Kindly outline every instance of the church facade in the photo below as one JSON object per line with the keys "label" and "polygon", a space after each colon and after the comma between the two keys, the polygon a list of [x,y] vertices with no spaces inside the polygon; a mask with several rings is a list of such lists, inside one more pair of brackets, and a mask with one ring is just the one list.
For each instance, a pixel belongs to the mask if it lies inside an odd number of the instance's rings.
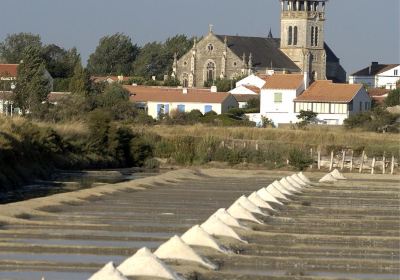
{"label": "church facade", "polygon": [[337,82],[346,82],[346,72],[342,67],[338,58],[325,42],[324,35],[326,0],[281,0],[281,39],[273,37],[271,31],[268,37],[254,37],[219,35],[213,33],[211,26],[208,34],[202,39],[194,44],[191,50],[180,58],[175,57],[173,65],[173,71],[172,75],[178,79],[184,87],[202,87],[219,78],[225,78],[230,79],[254,73],[266,74],[270,71],[288,73],[308,73],[310,80],[323,80],[328,79]]}

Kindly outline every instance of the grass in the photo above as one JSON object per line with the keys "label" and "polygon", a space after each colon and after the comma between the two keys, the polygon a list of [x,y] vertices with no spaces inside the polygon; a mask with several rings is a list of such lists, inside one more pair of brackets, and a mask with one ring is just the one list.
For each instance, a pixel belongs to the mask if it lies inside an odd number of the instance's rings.
{"label": "grass", "polygon": [[221,141],[230,140],[258,141],[260,145],[270,142],[275,142],[285,145],[308,145],[324,152],[329,152],[332,150],[340,150],[343,148],[358,150],[365,150],[371,153],[378,153],[386,151],[389,154],[399,155],[399,147],[400,143],[398,134],[380,134],[371,132],[349,131],[341,127],[333,127],[321,126],[311,127],[306,130],[298,130],[287,128],[262,128],[236,127],[211,127],[203,125],[194,125],[192,126],[164,126],[136,127],[133,129],[142,131],[145,130],[167,138],[182,136],[194,136],[204,138],[212,137],[220,139]]}

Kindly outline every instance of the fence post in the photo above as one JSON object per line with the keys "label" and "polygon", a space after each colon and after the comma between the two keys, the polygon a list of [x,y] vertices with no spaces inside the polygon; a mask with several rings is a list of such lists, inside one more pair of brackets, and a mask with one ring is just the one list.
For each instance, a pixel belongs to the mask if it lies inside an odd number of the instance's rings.
{"label": "fence post", "polygon": [[222,141],[221,144],[222,148],[225,148],[225,141]]}
{"label": "fence post", "polygon": [[351,151],[350,167],[350,172],[352,172],[353,168],[353,164],[354,150]]}
{"label": "fence post", "polygon": [[311,148],[310,151],[311,158],[312,162],[311,161],[310,169],[314,168],[313,167],[314,162],[313,153],[313,148]]}
{"label": "fence post", "polygon": [[383,162],[382,171],[384,175],[386,172],[386,154],[384,151],[383,158]]}
{"label": "fence post", "polygon": [[392,155],[391,168],[391,175],[395,174],[394,173],[395,159],[394,155]]}
{"label": "fence post", "polygon": [[330,166],[329,171],[332,171],[333,167],[334,153],[333,149],[331,152]]}
{"label": "fence post", "polygon": [[371,170],[371,174],[374,174],[374,170],[376,161],[376,159],[374,155],[372,162]]}
{"label": "fence post", "polygon": [[321,151],[318,151],[318,160],[317,158],[318,162],[317,165],[318,163],[318,168],[320,171],[321,167]]}
{"label": "fence post", "polygon": [[363,168],[364,164],[365,151],[363,151],[360,165],[359,172],[360,173],[362,173]]}
{"label": "fence post", "polygon": [[258,142],[256,142],[256,145],[255,148],[257,152],[259,150],[259,146]]}
{"label": "fence post", "polygon": [[341,170],[345,169],[344,168],[346,153],[345,149],[344,151],[343,149],[342,161],[341,166]]}
{"label": "fence post", "polygon": [[243,142],[243,148],[246,148],[247,144],[246,142]]}

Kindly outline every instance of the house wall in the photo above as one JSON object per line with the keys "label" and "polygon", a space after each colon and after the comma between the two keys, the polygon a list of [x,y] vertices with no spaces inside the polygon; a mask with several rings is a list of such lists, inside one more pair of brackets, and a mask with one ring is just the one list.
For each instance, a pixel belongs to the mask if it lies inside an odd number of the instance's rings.
{"label": "house wall", "polygon": [[147,102],[147,111],[148,115],[149,115],[155,119],[157,119],[159,114],[157,110],[159,104],[168,105],[169,113],[174,110],[178,110],[178,105],[184,105],[185,112],[189,112],[193,110],[198,110],[205,114],[205,106],[212,106],[212,110],[218,114],[226,113],[229,109],[238,107],[238,104],[234,98],[235,97],[229,96],[231,97],[226,98],[222,104],[218,103],[197,103],[175,102]]}
{"label": "house wall", "polygon": [[[293,123],[297,121],[296,115],[294,111],[294,99],[300,94],[304,91],[304,83],[297,89],[288,90],[272,89],[264,89],[261,91],[260,110],[261,115],[262,115],[273,121],[275,125],[282,124]],[[275,93],[282,93],[282,102],[278,103],[274,102]]]}
{"label": "house wall", "polygon": [[235,94],[243,94],[256,95],[257,93],[243,86],[240,86],[233,89],[228,93]]}
{"label": "house wall", "polygon": [[262,88],[266,83],[266,81],[253,74],[235,83],[237,88],[244,85],[250,85],[255,86],[259,88]]}
{"label": "house wall", "polygon": [[[383,87],[387,89],[395,89],[396,87],[396,82],[400,80],[400,66],[398,66],[390,70],[379,74],[375,76],[350,76],[349,79],[349,83],[352,84],[360,83],[361,84],[365,84],[369,86],[370,87],[378,88]],[[394,72],[397,71],[397,73]]]}
{"label": "house wall", "polygon": [[364,87],[355,95],[355,96],[353,99],[353,110],[351,111],[349,111],[349,115],[356,114],[362,112],[369,111],[371,108],[371,103],[372,101],[370,97]]}

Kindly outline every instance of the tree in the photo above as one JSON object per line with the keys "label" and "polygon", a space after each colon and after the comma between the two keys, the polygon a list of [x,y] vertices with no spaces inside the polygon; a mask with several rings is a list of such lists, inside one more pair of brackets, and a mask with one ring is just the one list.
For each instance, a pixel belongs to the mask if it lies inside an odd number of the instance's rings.
{"label": "tree", "polygon": [[77,63],[74,69],[73,75],[70,81],[69,86],[69,91],[74,94],[87,95],[90,91],[91,84],[90,81],[90,76],[88,72],[84,69],[80,63]]}
{"label": "tree", "polygon": [[106,36],[100,39],[100,41],[94,53],[90,55],[88,62],[87,69],[91,74],[102,75],[130,75],[132,72],[132,64],[136,59],[138,52],[138,47],[134,45],[129,37],[121,33],[117,33],[110,36]]}
{"label": "tree", "polygon": [[54,44],[46,45],[42,50],[42,54],[46,64],[46,68],[49,72],[53,78],[67,78],[71,77],[74,73],[74,69],[77,63],[80,63],[80,56],[78,53],[76,47],[69,50],[66,50]]}
{"label": "tree", "polygon": [[308,126],[310,124],[316,122],[316,118],[318,114],[312,111],[307,111],[301,110],[299,115],[297,115],[297,118],[302,121],[298,124],[299,129],[300,128],[304,128]]}
{"label": "tree", "polygon": [[42,45],[41,39],[39,35],[35,35],[31,33],[20,33],[16,34],[8,34],[4,42],[0,43],[0,56],[5,62],[10,63],[16,64],[20,63],[23,58],[24,51],[29,47],[38,48],[36,49],[41,49]]}
{"label": "tree", "polygon": [[395,106],[400,105],[400,89],[396,89],[389,92],[388,96],[385,101],[385,105],[388,107],[392,107]]}
{"label": "tree", "polygon": [[41,57],[40,49],[36,47],[28,47],[24,52],[23,57],[23,63],[20,64],[18,68],[18,75],[16,83],[15,96],[15,103],[21,110],[24,116],[28,112],[32,114],[34,117],[38,115],[43,108],[43,104],[47,99],[50,89],[48,78],[44,75],[45,71],[45,65],[43,60]]}
{"label": "tree", "polygon": [[151,42],[153,43],[148,43],[140,49],[139,54],[133,65],[134,72],[136,76],[141,76],[149,79],[153,76],[160,78],[165,74],[167,74],[165,70],[168,63],[168,59],[164,52],[163,44],[156,42]]}

